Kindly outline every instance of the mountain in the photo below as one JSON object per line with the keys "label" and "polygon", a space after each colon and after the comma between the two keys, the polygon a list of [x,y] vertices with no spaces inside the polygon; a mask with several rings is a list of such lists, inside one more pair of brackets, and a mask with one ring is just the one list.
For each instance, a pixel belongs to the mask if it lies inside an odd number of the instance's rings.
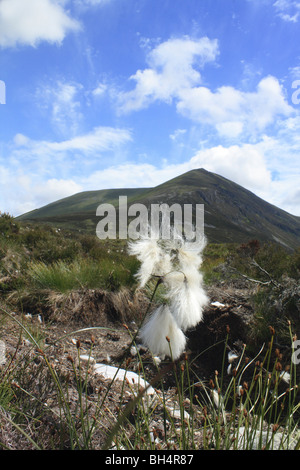
{"label": "mountain", "polygon": [[57,201],[35,210],[19,216],[17,220],[45,223],[65,228],[79,230],[83,232],[95,233],[97,224],[101,218],[96,217],[96,209],[100,204],[109,203],[118,208],[119,196],[127,196],[128,206],[134,203],[141,203],[146,205],[167,203],[170,207],[173,203],[188,204],[204,204],[205,233],[209,242],[237,242],[242,243],[254,238],[263,241],[274,241],[292,249],[300,246],[300,217],[294,216],[265,201],[241,186],[221,176],[203,169],[196,169],[188,172],[153,188],[116,189],[82,192]]}

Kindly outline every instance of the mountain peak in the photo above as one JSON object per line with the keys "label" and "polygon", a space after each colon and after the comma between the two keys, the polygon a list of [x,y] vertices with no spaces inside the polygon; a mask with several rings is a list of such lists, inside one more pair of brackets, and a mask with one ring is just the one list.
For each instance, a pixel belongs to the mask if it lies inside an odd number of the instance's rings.
{"label": "mountain peak", "polygon": [[57,227],[62,227],[95,234],[97,222],[96,211],[97,207],[104,202],[114,204],[117,208],[119,196],[127,196],[128,204],[141,203],[148,206],[154,203],[165,203],[170,205],[174,203],[185,204],[204,204],[205,233],[209,242],[235,242],[242,243],[254,238],[263,241],[272,241],[292,249],[300,246],[300,218],[292,215],[265,201],[241,186],[221,176],[202,168],[198,168],[187,172],[153,188],[138,188],[85,191],[52,203],[18,217],[19,220],[48,223]]}

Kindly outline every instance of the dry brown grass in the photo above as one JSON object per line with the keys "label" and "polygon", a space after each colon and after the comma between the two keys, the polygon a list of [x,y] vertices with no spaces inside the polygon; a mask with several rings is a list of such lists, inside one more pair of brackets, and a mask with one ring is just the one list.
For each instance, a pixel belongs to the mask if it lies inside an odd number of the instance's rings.
{"label": "dry brown grass", "polygon": [[48,315],[50,320],[64,322],[80,322],[81,325],[87,325],[91,326],[100,325],[105,325],[117,322],[123,323],[132,321],[142,317],[147,305],[148,300],[142,292],[133,292],[123,287],[120,291],[113,292],[100,289],[92,289],[72,291],[65,294],[50,292],[48,298]]}

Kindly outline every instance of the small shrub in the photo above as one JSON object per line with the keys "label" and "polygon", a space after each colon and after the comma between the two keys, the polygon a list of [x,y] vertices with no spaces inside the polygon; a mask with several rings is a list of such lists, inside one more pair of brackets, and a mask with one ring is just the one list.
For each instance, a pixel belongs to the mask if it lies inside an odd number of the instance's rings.
{"label": "small shrub", "polygon": [[211,243],[206,246],[203,253],[203,262],[202,269],[204,280],[206,284],[212,284],[217,281],[224,279],[224,267],[229,256],[234,252],[235,248],[235,244],[215,244]]}
{"label": "small shrub", "polygon": [[19,225],[12,216],[7,213],[1,213],[0,211],[0,236],[9,237],[13,236],[19,233],[19,229],[20,229]]}

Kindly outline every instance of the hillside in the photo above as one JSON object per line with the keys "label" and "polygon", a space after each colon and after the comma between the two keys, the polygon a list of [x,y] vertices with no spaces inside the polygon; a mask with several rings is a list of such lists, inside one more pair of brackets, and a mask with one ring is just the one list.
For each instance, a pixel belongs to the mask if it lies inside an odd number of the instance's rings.
{"label": "hillside", "polygon": [[119,196],[128,196],[128,205],[139,202],[149,206],[155,203],[165,203],[170,205],[174,203],[187,204],[204,204],[205,218],[205,232],[209,242],[243,242],[255,238],[263,241],[272,240],[292,249],[300,245],[300,218],[292,215],[263,200],[248,190],[233,182],[221,176],[199,168],[186,173],[153,188],[117,189],[82,192],[47,205],[17,218],[22,221],[41,222],[65,228],[79,230],[83,232],[95,233],[97,223],[99,219],[96,215],[96,208],[103,203],[111,203],[117,206]]}

